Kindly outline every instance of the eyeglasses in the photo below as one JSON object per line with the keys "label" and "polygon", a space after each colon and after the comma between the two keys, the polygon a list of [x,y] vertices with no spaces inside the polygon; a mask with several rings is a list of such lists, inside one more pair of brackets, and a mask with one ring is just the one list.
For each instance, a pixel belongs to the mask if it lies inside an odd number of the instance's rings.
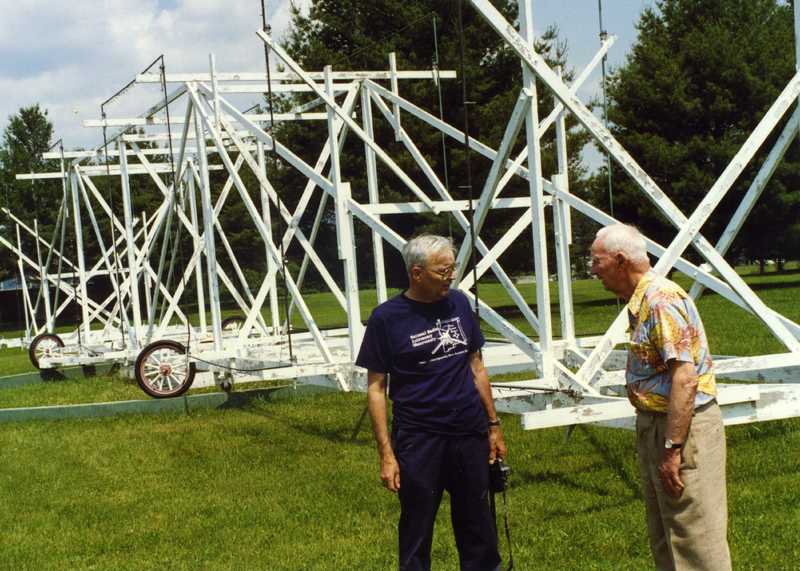
{"label": "eyeglasses", "polygon": [[457,274],[458,269],[458,265],[453,265],[449,267],[442,269],[435,269],[429,268],[430,271],[443,279],[446,279]]}

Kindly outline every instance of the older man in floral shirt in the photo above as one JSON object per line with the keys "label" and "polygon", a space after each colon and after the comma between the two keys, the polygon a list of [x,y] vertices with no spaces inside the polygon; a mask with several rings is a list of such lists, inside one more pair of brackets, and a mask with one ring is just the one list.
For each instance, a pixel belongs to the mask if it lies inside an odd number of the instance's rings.
{"label": "older man in floral shirt", "polygon": [[716,401],[716,387],[712,361],[702,322],[692,299],[675,283],[654,273],[647,258],[644,239],[634,227],[618,224],[600,229],[592,246],[592,273],[599,277],[606,289],[626,300],[631,334],[626,371],[627,396],[637,410],[637,446],[651,548],[658,569],[730,570],[731,564],[727,540],[727,510],[725,464],[726,448],[721,413]]}

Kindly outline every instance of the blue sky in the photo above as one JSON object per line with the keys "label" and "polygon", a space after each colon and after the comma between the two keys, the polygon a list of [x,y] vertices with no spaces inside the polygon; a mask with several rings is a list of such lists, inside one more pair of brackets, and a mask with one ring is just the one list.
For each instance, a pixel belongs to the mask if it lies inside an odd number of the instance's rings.
{"label": "blue sky", "polygon": [[[206,71],[208,66],[208,53],[214,51],[219,71],[258,71],[263,69],[263,50],[254,30],[260,27],[260,8],[257,0],[74,0],[70,2],[53,2],[49,0],[2,0],[0,30],[0,130],[6,127],[8,117],[22,106],[39,103],[48,110],[55,127],[56,137],[63,137],[67,148],[96,146],[103,138],[100,130],[81,127],[81,119],[99,118],[99,104],[131,79],[146,65],[161,53],[165,54],[168,71]],[[589,61],[599,45],[598,0],[533,0],[533,13],[537,33],[554,23],[569,46],[569,64],[579,70]],[[619,37],[609,56],[611,66],[622,63],[635,38],[635,24],[644,8],[653,4],[653,0],[603,0],[604,25],[609,32]],[[138,86],[135,91],[119,99],[108,112],[110,116],[137,115],[158,97],[152,92]],[[288,0],[266,2],[274,32],[279,37],[288,24]],[[586,101],[597,92],[600,76],[598,71],[578,94]],[[295,3],[305,7],[311,0],[299,0]]]}
{"label": "blue sky", "polygon": [[[570,65],[580,70],[593,56],[600,44],[599,35],[598,0],[534,0],[534,25],[538,32],[550,24],[557,25],[560,37],[568,42],[568,53]],[[654,0],[602,0],[603,14],[603,25],[608,33],[618,37],[608,56],[608,62],[612,66],[618,65],[624,62],[625,58],[636,38],[635,25],[641,13],[645,8],[654,6]],[[587,84],[589,88],[580,92],[583,98],[595,92],[599,84],[600,76],[597,72]]]}

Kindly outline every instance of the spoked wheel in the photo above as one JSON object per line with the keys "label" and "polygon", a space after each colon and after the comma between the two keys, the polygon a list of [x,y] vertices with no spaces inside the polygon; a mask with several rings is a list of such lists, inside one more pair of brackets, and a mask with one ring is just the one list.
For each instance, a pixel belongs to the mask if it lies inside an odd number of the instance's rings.
{"label": "spoked wheel", "polygon": [[194,379],[195,373],[195,364],[190,362],[185,348],[180,342],[169,340],[160,340],[147,345],[138,356],[135,365],[135,376],[138,384],[143,391],[154,398],[166,398],[179,396],[189,389]]}
{"label": "spoked wheel", "polygon": [[58,335],[46,333],[44,333],[35,337],[32,341],[29,347],[29,357],[33,365],[38,369],[40,368],[40,359],[47,358],[58,354],[60,349],[64,347],[64,343]]}
{"label": "spoked wheel", "polygon": [[238,333],[242,328],[245,324],[246,319],[238,315],[233,317],[228,317],[222,321],[221,326],[222,331],[226,331]]}

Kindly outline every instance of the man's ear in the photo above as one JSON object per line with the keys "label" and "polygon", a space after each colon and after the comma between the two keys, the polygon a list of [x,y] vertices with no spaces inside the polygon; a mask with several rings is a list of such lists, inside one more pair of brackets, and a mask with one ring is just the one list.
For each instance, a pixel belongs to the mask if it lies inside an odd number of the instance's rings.
{"label": "man's ear", "polygon": [[619,267],[623,267],[627,264],[628,260],[625,255],[620,252],[619,252],[615,254],[615,258]]}

